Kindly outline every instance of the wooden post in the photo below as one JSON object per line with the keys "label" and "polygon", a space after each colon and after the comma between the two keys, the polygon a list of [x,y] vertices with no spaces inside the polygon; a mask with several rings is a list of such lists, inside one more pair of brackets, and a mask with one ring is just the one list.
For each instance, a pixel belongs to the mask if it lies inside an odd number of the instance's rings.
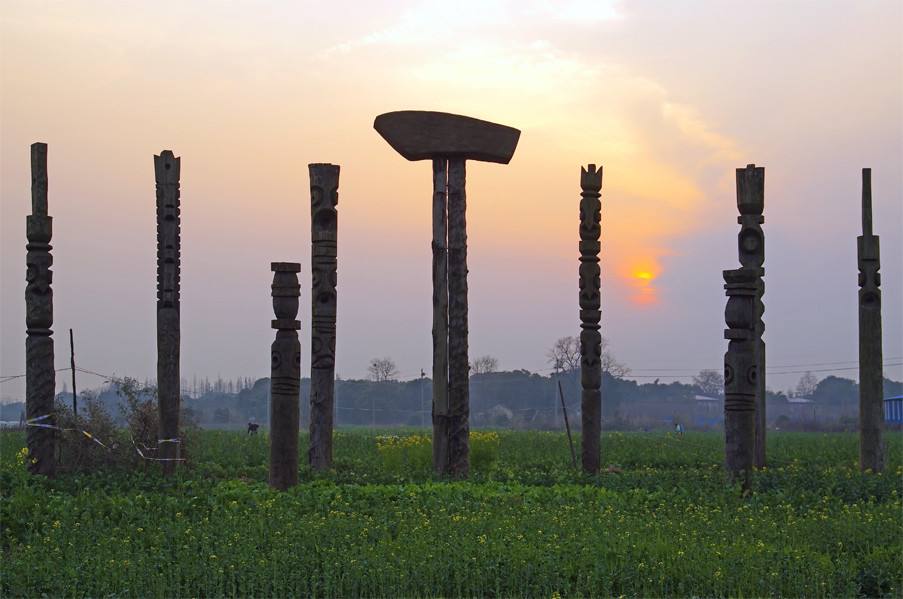
{"label": "wooden post", "polygon": [[759,271],[753,267],[722,271],[728,300],[725,310],[725,321],[728,328],[724,331],[725,338],[729,340],[728,349],[724,357],[725,465],[731,478],[741,482],[746,490],[749,486],[751,472],[754,464],[756,431],[755,422],[755,401],[757,389],[758,369],[755,346],[757,280]]}
{"label": "wooden post", "polygon": [[757,289],[755,303],[756,314],[755,339],[755,355],[757,367],[757,381],[755,399],[755,451],[754,466],[760,468],[766,466],[766,369],[764,333],[764,274],[765,246],[762,225],[764,221],[764,168],[750,164],[743,168],[736,169],[737,204],[739,212],[738,223],[742,226],[738,236],[739,261],[742,267],[755,269],[757,273],[756,280]]}
{"label": "wooden post", "polygon": [[582,423],[582,464],[585,473],[596,474],[600,471],[601,401],[601,386],[602,376],[600,320],[601,316],[601,286],[599,261],[601,224],[601,209],[600,194],[603,172],[601,167],[591,164],[586,168],[581,168],[581,188],[579,236],[580,263],[579,268],[579,301],[581,325],[580,341],[581,345]]}
{"label": "wooden post", "polygon": [[74,342],[73,329],[69,328],[70,346],[70,360],[72,380],[73,396],[73,416],[77,422],[77,401],[76,378],[74,351]]}
{"label": "wooden post", "polygon": [[454,158],[448,160],[448,261],[449,325],[448,357],[449,369],[448,398],[449,409],[448,426],[448,472],[451,476],[465,478],[469,473],[469,381],[468,326],[467,239],[466,227],[465,160]]}
{"label": "wooden post", "polygon": [[337,209],[340,166],[331,164],[309,164],[311,192],[312,283],[310,427],[309,463],[314,470],[325,470],[331,467],[333,462],[333,438],[335,394],[335,365],[337,298]]}
{"label": "wooden post", "polygon": [[180,161],[170,150],[163,150],[159,156],[154,156],[156,188],[157,242],[157,381],[159,416],[158,445],[164,475],[170,475],[174,472],[179,454],[180,378],[180,193],[179,189]]}
{"label": "wooden post", "polygon": [[51,254],[52,220],[48,213],[47,144],[34,142],[31,146],[32,212],[26,219],[26,283],[25,295],[26,305],[26,414],[27,422],[26,441],[29,452],[28,469],[31,473],[54,477],[56,473],[56,458],[58,443],[54,405],[55,387],[54,346],[51,327],[53,323],[52,265],[53,259]]}
{"label": "wooden post", "polygon": [[284,490],[298,483],[300,396],[301,350],[297,332],[300,328],[300,323],[296,318],[298,313],[300,289],[297,275],[300,271],[300,263],[271,263],[271,269],[274,273],[271,291],[275,317],[270,326],[278,331],[271,347],[270,450],[269,484],[276,489]]}
{"label": "wooden post", "polygon": [[880,275],[880,252],[879,237],[873,234],[872,215],[871,169],[865,167],[862,171],[862,235],[858,237],[859,301],[859,386],[860,470],[878,472],[884,469],[885,453],[882,437],[884,425],[883,392],[883,365]]}
{"label": "wooden post", "polygon": [[433,464],[437,474],[448,474],[448,420],[449,414],[448,391],[448,301],[447,194],[447,171],[448,161],[443,158],[433,159],[432,244],[433,315],[432,337],[433,347],[432,380]]}

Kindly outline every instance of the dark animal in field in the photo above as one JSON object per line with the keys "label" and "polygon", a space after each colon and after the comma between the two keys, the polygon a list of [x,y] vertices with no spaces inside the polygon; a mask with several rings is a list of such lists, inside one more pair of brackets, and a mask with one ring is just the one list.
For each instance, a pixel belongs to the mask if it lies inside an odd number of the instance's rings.
{"label": "dark animal in field", "polygon": [[248,424],[247,435],[257,434],[258,429],[260,424],[256,423],[250,422]]}

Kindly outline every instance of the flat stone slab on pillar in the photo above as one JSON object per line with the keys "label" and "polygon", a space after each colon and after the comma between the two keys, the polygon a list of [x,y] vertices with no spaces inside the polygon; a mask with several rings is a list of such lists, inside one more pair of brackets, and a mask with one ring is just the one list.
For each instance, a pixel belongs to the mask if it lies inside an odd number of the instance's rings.
{"label": "flat stone slab on pillar", "polygon": [[374,128],[398,153],[408,160],[413,161],[437,158],[459,158],[506,164],[510,162],[520,137],[520,131],[514,128],[470,117],[441,112],[408,110],[387,113],[377,116],[374,122]]}

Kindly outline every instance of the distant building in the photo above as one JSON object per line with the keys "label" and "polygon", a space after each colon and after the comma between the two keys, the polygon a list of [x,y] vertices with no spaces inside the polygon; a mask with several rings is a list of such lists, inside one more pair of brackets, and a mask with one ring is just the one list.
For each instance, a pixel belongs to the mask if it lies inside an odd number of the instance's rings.
{"label": "distant building", "polygon": [[789,405],[791,418],[795,420],[816,420],[816,409],[814,400],[810,398],[797,396],[795,397],[788,397],[786,401]]}
{"label": "distant building", "polygon": [[703,429],[710,428],[716,428],[722,426],[724,418],[723,411],[723,398],[701,395],[696,394],[694,398],[693,423],[694,427]]}
{"label": "distant building", "polygon": [[903,395],[887,398],[884,400],[885,422],[897,424],[903,424]]}

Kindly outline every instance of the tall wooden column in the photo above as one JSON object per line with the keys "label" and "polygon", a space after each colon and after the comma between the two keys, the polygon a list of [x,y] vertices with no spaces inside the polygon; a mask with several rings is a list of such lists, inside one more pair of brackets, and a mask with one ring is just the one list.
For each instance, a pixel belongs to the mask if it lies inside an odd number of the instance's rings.
{"label": "tall wooden column", "polygon": [[164,474],[169,475],[174,472],[180,452],[179,418],[180,412],[180,192],[179,188],[180,170],[180,158],[175,157],[172,151],[164,149],[159,156],[154,156],[156,188],[157,244],[157,381],[159,416],[159,454]]}
{"label": "tall wooden column", "polygon": [[58,440],[54,407],[55,385],[54,346],[51,327],[53,323],[52,262],[51,248],[52,220],[48,213],[47,144],[35,143],[31,145],[32,213],[26,220],[26,287],[25,291],[26,309],[26,415],[28,422],[26,440],[29,453],[28,468],[31,473],[53,477],[56,473],[56,459]]}
{"label": "tall wooden column", "polygon": [[758,366],[756,362],[756,307],[757,283],[758,271],[752,267],[723,271],[727,301],[725,312],[726,329],[723,336],[730,341],[724,359],[724,403],[725,465],[732,479],[741,481],[747,488],[754,463],[756,426],[755,399],[758,386]]}
{"label": "tall wooden column", "polygon": [[600,467],[601,403],[601,388],[602,376],[600,323],[601,315],[601,274],[599,262],[601,225],[601,211],[600,192],[602,184],[603,168],[590,163],[587,168],[581,168],[581,187],[579,241],[580,258],[579,273],[579,301],[581,325],[580,341],[581,345],[582,423],[582,463],[584,471],[590,474],[598,474]]}
{"label": "tall wooden column", "polygon": [[883,372],[880,273],[880,254],[879,237],[873,234],[872,217],[871,169],[865,167],[862,172],[862,224],[863,234],[857,238],[859,279],[859,367],[860,377],[859,386],[860,470],[882,471],[884,466],[885,450],[882,439],[884,424],[883,393]]}
{"label": "tall wooden column", "polygon": [[762,225],[764,221],[764,168],[749,164],[744,168],[736,169],[737,204],[739,212],[738,223],[742,226],[738,236],[739,261],[742,267],[754,269],[757,273],[756,280],[757,289],[755,303],[756,314],[755,339],[755,352],[757,368],[757,383],[755,399],[755,449],[754,466],[763,468],[766,464],[766,369],[764,333],[764,274],[765,246]]}
{"label": "tall wooden column", "polygon": [[448,160],[444,158],[434,158],[433,163],[432,242],[433,316],[432,337],[433,347],[432,380],[433,462],[435,471],[439,474],[447,473],[449,456],[448,443],[449,438],[448,363],[448,258],[447,235],[448,214],[447,210]]}
{"label": "tall wooden column", "polygon": [[448,452],[449,456],[448,473],[456,477],[467,477],[469,469],[469,380],[468,331],[467,238],[466,228],[465,159],[451,158],[448,162],[448,246],[449,334],[448,348],[449,370],[448,397],[449,408],[448,429]]}
{"label": "tall wooden column", "polygon": [[276,337],[271,347],[270,456],[269,484],[276,489],[284,490],[298,483],[299,441],[301,349],[297,332],[300,328],[300,322],[296,319],[299,306],[300,287],[297,275],[300,271],[300,263],[271,263],[271,269],[274,273],[271,290],[275,317],[271,327],[277,330]]}
{"label": "tall wooden column", "polygon": [[331,164],[309,164],[311,194],[312,285],[310,427],[309,463],[316,471],[331,468],[333,461],[333,445],[337,296],[337,209],[340,166]]}

